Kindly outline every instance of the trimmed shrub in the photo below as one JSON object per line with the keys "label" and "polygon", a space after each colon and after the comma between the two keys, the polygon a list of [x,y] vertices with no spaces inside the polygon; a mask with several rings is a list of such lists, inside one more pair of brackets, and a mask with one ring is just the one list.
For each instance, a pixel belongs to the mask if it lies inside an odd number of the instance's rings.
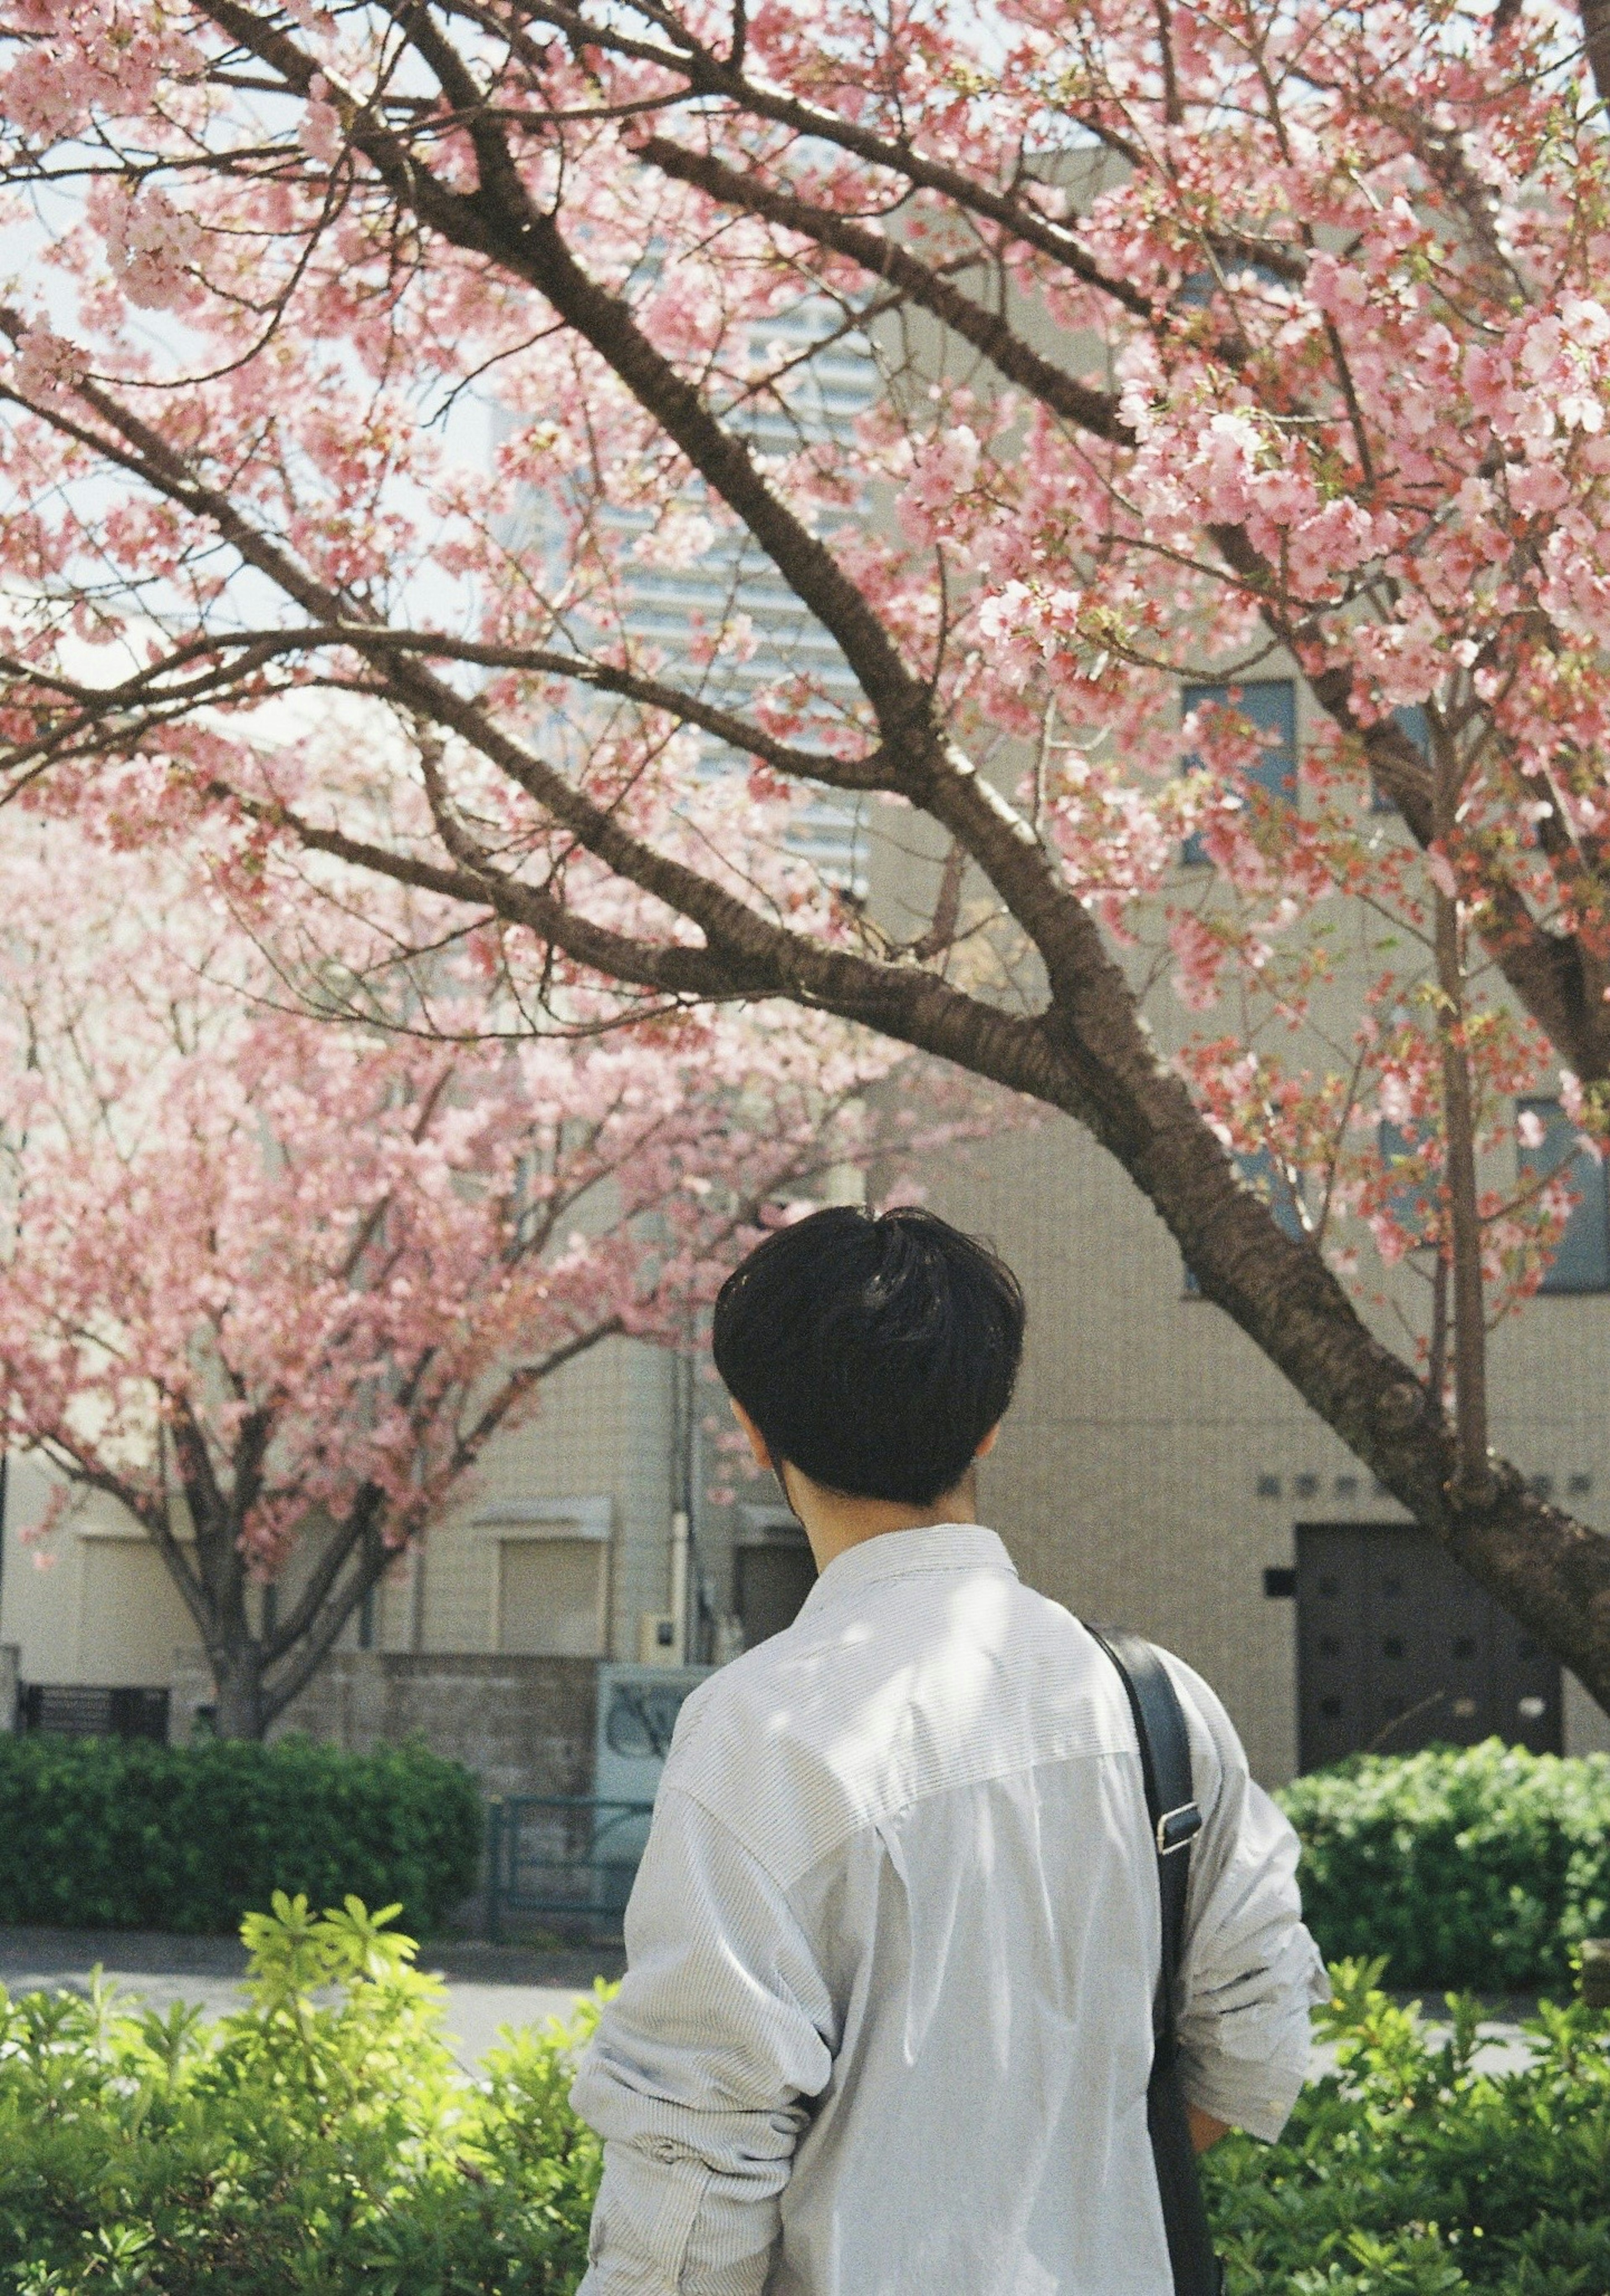
{"label": "trimmed shrub", "polygon": [[176,1749],[144,1742],[0,1736],[0,1916],[9,1923],[227,1933],[277,1888],[331,1904],[352,1891],[372,1903],[399,1901],[411,1929],[428,1934],[475,1884],[483,1826],[478,1785],[470,1771],[416,1743],[356,1756],[293,1736],[269,1744],[210,1741]]}
{"label": "trimmed shrub", "polygon": [[[505,2036],[478,2083],[457,2068],[440,2036],[441,1987],[412,1968],[413,1946],[356,1901],[319,1917],[282,1897],[242,1926],[252,1952],[249,2007],[208,2028],[186,2009],[132,2016],[105,1994],[0,1997],[0,2285],[22,2296],[570,2296],[583,2275],[601,2150],[568,2105],[569,2053],[592,2027],[595,2005],[570,2030]],[[1336,1969],[1336,2000],[1319,2020],[1337,2070],[1309,2086],[1279,2145],[1230,2136],[1207,2157],[1210,2204],[1233,2296],[1602,2296],[1610,2281],[1610,2020],[1579,2005],[1539,2013],[1528,2066],[1493,2079],[1473,2070],[1480,2005],[1455,1999],[1449,2029],[1431,2030],[1378,1990],[1379,1963]]]}
{"label": "trimmed shrub", "polygon": [[1532,2060],[1518,2070],[1489,2076],[1473,2069],[1482,2005],[1470,1997],[1449,1996],[1450,2024],[1432,2028],[1380,1992],[1381,1962],[1333,1967],[1334,2002],[1316,2017],[1320,2037],[1336,2044],[1336,2070],[1306,2087],[1280,2143],[1272,2148],[1231,2136],[1205,2156],[1210,2206],[1227,2269],[1227,2296],[1461,2296],[1461,2291],[1493,2292],[1493,2296],[1603,2296],[1610,2288],[1610,2017],[1581,2006],[1543,2006],[1527,2028]]}
{"label": "trimmed shrub", "polygon": [[1541,1756],[1492,1740],[1471,1749],[1434,1748],[1403,1757],[1359,1756],[1296,1781],[1278,1797],[1303,1840],[1299,1875],[1306,1919],[1327,1958],[1385,1956],[1393,1986],[1438,1985],[1479,1991],[1528,1990],[1569,1983],[1570,1949],[1585,1937],[1610,1933],[1610,1755],[1571,1759]]}
{"label": "trimmed shrub", "polygon": [[567,2296],[580,2279],[599,2166],[598,2144],[568,2112],[567,2046],[577,2034],[507,2035],[478,2084],[461,2072],[440,2033],[441,1984],[412,1968],[413,1945],[356,1900],[320,1917],[282,1895],[241,1926],[252,1953],[249,2007],[208,2028],[187,2008],[129,2015],[109,1996],[40,1995],[0,2003],[0,2285],[20,2296]]}

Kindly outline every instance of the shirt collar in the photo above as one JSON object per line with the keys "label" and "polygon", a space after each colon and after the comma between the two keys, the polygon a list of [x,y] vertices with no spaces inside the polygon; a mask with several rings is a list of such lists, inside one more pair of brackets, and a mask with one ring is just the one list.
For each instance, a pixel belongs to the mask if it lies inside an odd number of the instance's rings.
{"label": "shirt collar", "polygon": [[842,1552],[827,1565],[808,1595],[801,1614],[883,1581],[941,1572],[993,1570],[1017,1577],[1016,1568],[997,1533],[977,1523],[947,1523],[882,1533]]}

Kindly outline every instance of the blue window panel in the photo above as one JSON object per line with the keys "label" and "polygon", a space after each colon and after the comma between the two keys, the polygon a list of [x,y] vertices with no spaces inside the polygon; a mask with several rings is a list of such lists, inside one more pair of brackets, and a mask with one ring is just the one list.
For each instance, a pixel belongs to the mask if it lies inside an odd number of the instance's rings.
{"label": "blue window panel", "polygon": [[1279,1226],[1291,1239],[1303,1242],[1308,1234],[1292,1184],[1268,1148],[1263,1147],[1235,1157],[1240,1177],[1265,1198]]}
{"label": "blue window panel", "polygon": [[[1172,308],[1197,309],[1206,308],[1221,291],[1222,280],[1213,270],[1203,268],[1187,274],[1181,281],[1172,299]],[[1237,265],[1234,275],[1240,281],[1249,275],[1260,283],[1279,290],[1288,290],[1288,283],[1274,267],[1263,262]]]}
{"label": "blue window panel", "polygon": [[[1182,691],[1182,706],[1186,714],[1206,704],[1231,707],[1262,734],[1277,737],[1266,746],[1247,778],[1262,786],[1277,800],[1295,803],[1296,791],[1295,696],[1294,682],[1287,678],[1241,683],[1188,685]],[[1181,861],[1189,866],[1205,863],[1208,857],[1200,837],[1193,834],[1182,846]],[[1185,762],[1188,769],[1201,761],[1189,756]],[[1232,689],[1237,698],[1231,704]]]}
{"label": "blue window panel", "polygon": [[1517,1167],[1521,1179],[1562,1169],[1579,1200],[1560,1236],[1553,1260],[1538,1288],[1544,1293],[1581,1293],[1610,1291],[1610,1196],[1605,1165],[1588,1151],[1576,1145],[1576,1129],[1557,1100],[1538,1098],[1517,1101],[1517,1113],[1534,1113],[1544,1125],[1544,1140],[1534,1149],[1517,1137]]}
{"label": "blue window panel", "polygon": [[[1422,704],[1399,706],[1392,713],[1393,720],[1425,758],[1430,756],[1430,729],[1426,710]],[[1395,813],[1398,809],[1394,800],[1371,775],[1369,808],[1372,813]]]}
{"label": "blue window panel", "polygon": [[[1423,1238],[1423,1215],[1420,1207],[1433,1194],[1430,1184],[1407,1180],[1401,1187],[1393,1190],[1386,1201],[1392,1216],[1406,1233],[1418,1238]],[[1422,1144],[1389,1119],[1381,1119],[1377,1131],[1378,1150],[1384,1164],[1388,1168],[1400,1160],[1415,1155]]]}
{"label": "blue window panel", "polygon": [[[1304,1241],[1308,1233],[1295,1193],[1283,1169],[1266,1147],[1235,1155],[1234,1161],[1240,1177],[1265,1199],[1279,1227],[1295,1241]],[[1184,1292],[1187,1297],[1199,1296],[1199,1286],[1193,1271],[1187,1263],[1184,1273]]]}

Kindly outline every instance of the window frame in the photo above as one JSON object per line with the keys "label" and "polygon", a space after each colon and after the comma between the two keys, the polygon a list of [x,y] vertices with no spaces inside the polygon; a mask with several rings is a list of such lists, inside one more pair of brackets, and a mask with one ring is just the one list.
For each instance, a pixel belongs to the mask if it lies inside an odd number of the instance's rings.
{"label": "window frame", "polygon": [[[1604,1160],[1578,1144],[1547,1166],[1549,1174],[1565,1170],[1580,1198],[1558,1238],[1555,1256],[1538,1285],[1539,1296],[1591,1296],[1610,1292],[1610,1174]],[[1517,1181],[1537,1178],[1549,1152],[1550,1140],[1567,1131],[1574,1138],[1576,1130],[1557,1097],[1545,1095],[1518,1095],[1515,1104]],[[1589,1281],[1560,1271],[1573,1233],[1585,1213],[1598,1230],[1598,1273]],[[1545,1140],[1536,1151],[1529,1150],[1520,1136],[1519,1122],[1524,1112],[1540,1115],[1545,1125]]]}
{"label": "window frame", "polygon": [[[1267,744],[1265,754],[1271,762],[1284,759],[1272,779],[1260,772],[1246,777],[1263,790],[1274,803],[1295,807],[1299,801],[1300,754],[1296,679],[1282,677],[1185,681],[1181,687],[1181,718],[1205,703],[1238,710],[1261,734],[1275,731],[1275,727],[1261,726],[1241,700],[1231,703],[1230,693],[1245,697],[1253,693],[1283,693],[1290,728],[1279,743]],[[1194,832],[1181,842],[1180,865],[1191,868],[1212,866],[1210,857],[1203,848],[1201,832]],[[1185,770],[1202,769],[1193,751],[1184,761]]]}

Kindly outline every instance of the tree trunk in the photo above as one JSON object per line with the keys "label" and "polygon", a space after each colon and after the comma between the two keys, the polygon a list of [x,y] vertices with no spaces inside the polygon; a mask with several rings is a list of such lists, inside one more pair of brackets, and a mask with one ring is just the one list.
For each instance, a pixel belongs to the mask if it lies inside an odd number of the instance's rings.
{"label": "tree trunk", "polygon": [[234,1740],[261,1740],[269,1719],[264,1691],[260,1647],[249,1637],[235,1645],[211,1652],[217,1691],[214,1729],[218,1738]]}

